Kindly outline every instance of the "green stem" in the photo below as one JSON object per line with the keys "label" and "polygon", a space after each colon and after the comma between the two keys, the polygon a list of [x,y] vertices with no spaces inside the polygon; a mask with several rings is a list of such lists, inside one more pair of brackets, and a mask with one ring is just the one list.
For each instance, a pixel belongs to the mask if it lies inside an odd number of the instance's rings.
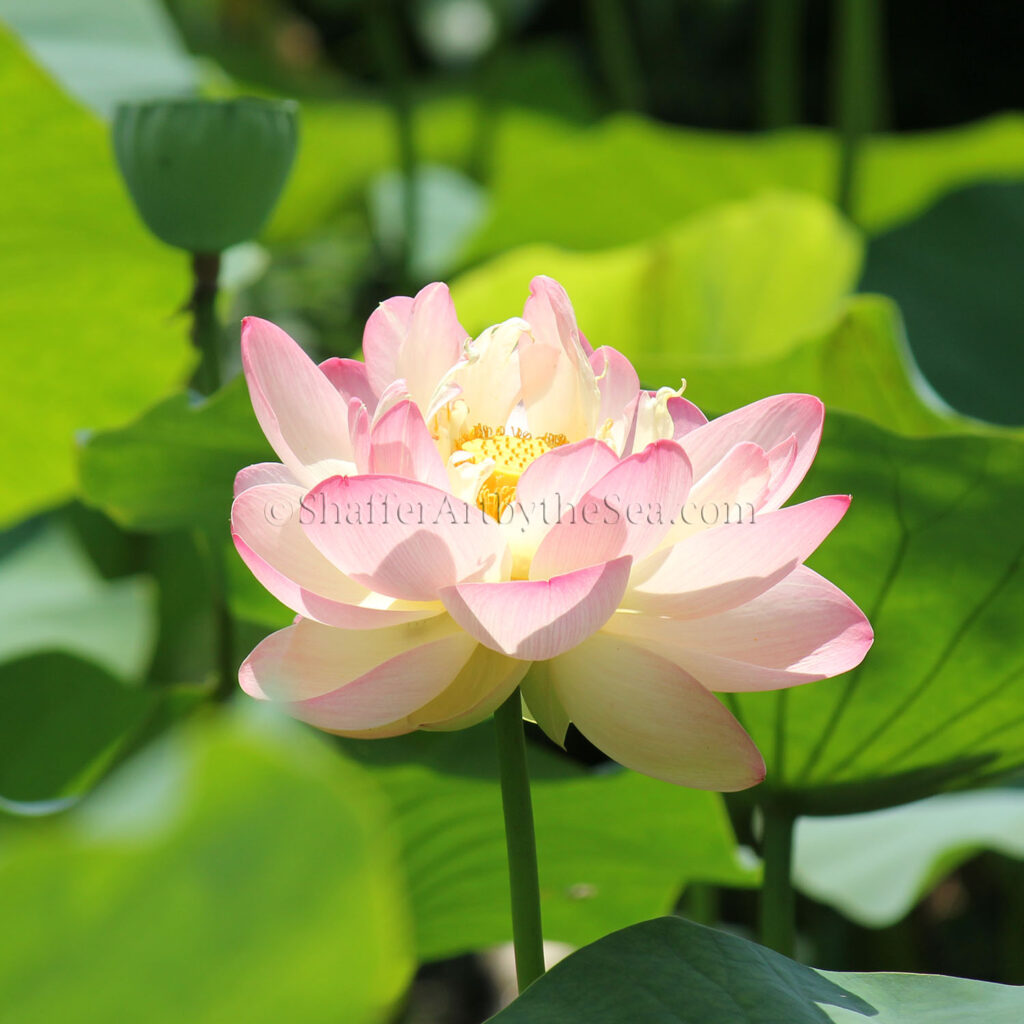
{"label": "green stem", "polygon": [[764,867],[764,878],[761,894],[760,943],[787,956],[792,956],[795,938],[795,895],[791,880],[793,836],[795,817],[788,809],[770,800],[762,805],[764,835],[762,845]]}
{"label": "green stem", "polygon": [[[223,382],[222,359],[223,332],[216,313],[216,302],[221,258],[219,253],[197,253],[192,256],[193,289],[189,307],[193,317],[191,331],[192,341],[201,354],[201,361],[196,373],[194,383],[201,392],[208,395],[217,391]],[[225,698],[234,691],[237,667],[234,660],[234,625],[228,604],[226,566],[222,555],[219,533],[211,530],[201,535],[200,546],[204,547],[212,588],[213,626],[218,697]]]}
{"label": "green stem", "polygon": [[545,972],[536,848],[530,790],[525,754],[525,742],[520,691],[518,687],[494,714],[497,740],[509,873],[513,938],[518,986],[520,992]]}
{"label": "green stem", "polygon": [[762,20],[760,28],[759,95],[760,120],[762,127],[772,129],[798,124],[801,119],[800,91],[802,64],[801,35],[803,24],[804,0],[762,0]]}
{"label": "green stem", "polygon": [[837,189],[837,203],[845,214],[852,217],[856,207],[858,169],[864,135],[879,127],[882,114],[883,78],[881,0],[834,0],[833,83],[835,118],[840,138],[839,170]]}
{"label": "green stem", "polygon": [[201,363],[196,372],[194,383],[203,394],[211,394],[219,388],[222,382],[221,355],[222,333],[216,314],[216,302],[220,265],[220,253],[197,253],[192,256],[193,288],[189,305],[193,318],[191,333],[192,341],[201,354]]}

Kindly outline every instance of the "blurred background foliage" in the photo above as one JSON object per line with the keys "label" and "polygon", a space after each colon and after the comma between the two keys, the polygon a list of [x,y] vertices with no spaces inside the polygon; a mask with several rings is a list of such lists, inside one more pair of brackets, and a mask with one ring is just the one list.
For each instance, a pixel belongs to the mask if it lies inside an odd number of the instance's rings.
{"label": "blurred background foliage", "polygon": [[851,515],[812,563],[856,598],[876,624],[877,646],[857,673],[786,694],[746,695],[731,702],[769,760],[767,786],[729,802],[615,770],[572,734],[567,755],[531,735],[546,933],[575,946],[670,910],[752,935],[763,820],[795,817],[800,957],[828,969],[938,972],[1023,983],[1024,655],[1023,400],[1024,83],[1018,71],[1024,8],[870,0],[594,0],[574,5],[524,0],[0,0],[0,225],[4,466],[0,518],[0,901],[9,924],[0,943],[0,1022],[53,1019],[478,1022],[497,1006],[500,975],[476,955],[509,939],[503,843],[489,730],[340,744],[236,705],[234,669],[253,643],[291,617],[251,579],[230,549],[226,520],[234,471],[270,456],[238,379],[201,403],[186,387],[197,360],[188,343],[188,260],[145,232],[116,173],[107,124],[117,103],[171,94],[291,96],[301,102],[299,158],[264,235],[224,254],[220,302],[228,377],[238,374],[236,320],[251,313],[278,321],[317,358],[358,353],[364,320],[381,298],[450,278],[463,324],[472,331],[519,311],[530,276],[546,272],[566,284],[590,341],[623,349],[651,388],[688,379],[687,395],[712,414],[783,390],[819,393],[831,410],[824,444],[804,493],[854,492]]}

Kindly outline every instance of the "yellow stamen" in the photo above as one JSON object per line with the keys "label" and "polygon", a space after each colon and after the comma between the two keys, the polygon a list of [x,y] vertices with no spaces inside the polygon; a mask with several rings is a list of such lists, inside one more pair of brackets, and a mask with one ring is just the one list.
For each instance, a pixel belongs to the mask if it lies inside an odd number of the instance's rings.
{"label": "yellow stamen", "polygon": [[491,458],[494,462],[494,470],[481,486],[476,497],[476,504],[484,513],[498,520],[515,498],[516,488],[520,475],[533,460],[553,449],[569,443],[565,435],[549,433],[535,437],[527,432],[477,425],[460,439],[457,449],[468,453],[475,464]]}

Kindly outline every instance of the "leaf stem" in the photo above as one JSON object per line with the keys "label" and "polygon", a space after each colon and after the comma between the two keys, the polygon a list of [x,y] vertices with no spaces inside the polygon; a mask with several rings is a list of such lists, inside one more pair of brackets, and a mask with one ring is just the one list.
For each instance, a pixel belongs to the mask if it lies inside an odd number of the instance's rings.
{"label": "leaf stem", "polygon": [[763,828],[762,854],[764,862],[764,879],[761,892],[760,921],[760,944],[792,957],[795,938],[795,894],[791,880],[793,837],[795,815],[785,806],[774,800],[769,800],[762,804]]}
{"label": "leaf stem", "polygon": [[189,306],[193,318],[191,332],[192,341],[201,354],[201,362],[196,372],[194,383],[203,394],[211,394],[219,388],[222,382],[221,353],[222,338],[220,325],[216,315],[216,301],[221,258],[219,253],[197,253],[192,255],[193,288]]}
{"label": "leaf stem", "polygon": [[509,872],[513,937],[518,987],[521,992],[545,971],[536,847],[530,789],[525,754],[525,742],[520,691],[518,687],[494,714],[496,731]]}

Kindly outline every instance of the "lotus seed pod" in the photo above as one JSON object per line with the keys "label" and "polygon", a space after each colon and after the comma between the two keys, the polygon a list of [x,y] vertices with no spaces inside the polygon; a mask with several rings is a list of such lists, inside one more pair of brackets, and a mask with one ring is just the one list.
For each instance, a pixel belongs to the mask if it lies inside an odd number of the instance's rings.
{"label": "lotus seed pod", "polygon": [[293,163],[297,142],[297,106],[294,102],[245,98],[229,100],[185,99],[122,105],[116,111],[113,128],[113,143],[118,164],[140,214],[151,231],[164,242],[194,253],[215,253],[256,236],[269,218]]}

